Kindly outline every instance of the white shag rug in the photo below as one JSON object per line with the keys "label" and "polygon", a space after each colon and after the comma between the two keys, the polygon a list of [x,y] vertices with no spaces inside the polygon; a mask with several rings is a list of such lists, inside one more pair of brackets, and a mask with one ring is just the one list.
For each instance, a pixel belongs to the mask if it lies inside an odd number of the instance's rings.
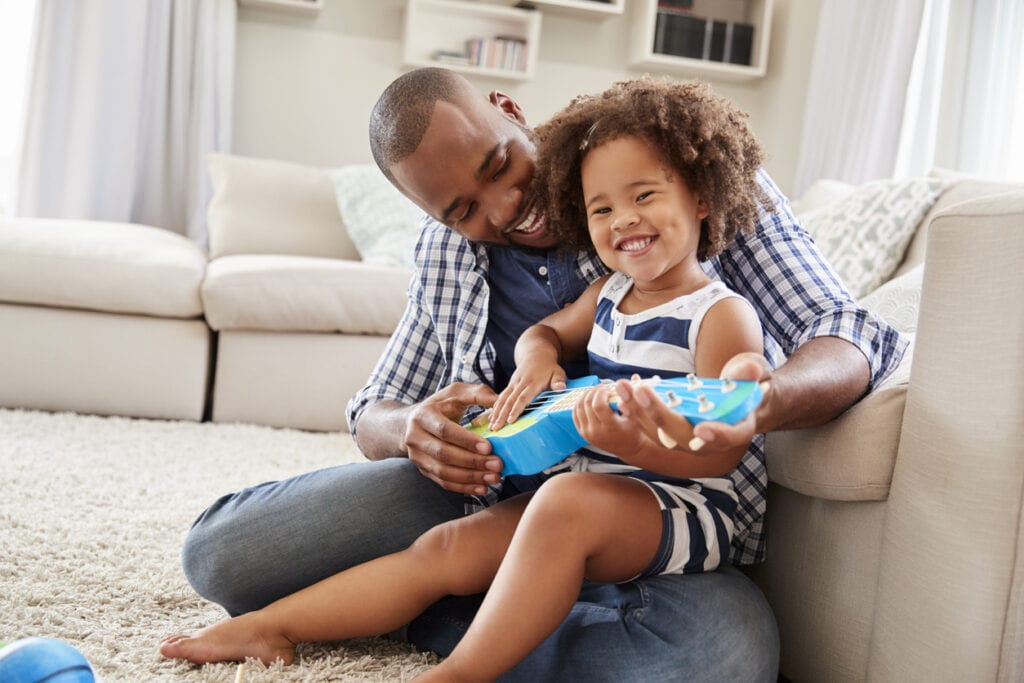
{"label": "white shag rug", "polygon": [[[221,495],[254,484],[363,458],[348,434],[319,434],[254,426],[146,420],[0,409],[0,642],[38,635],[63,639],[84,653],[104,683],[158,681],[235,682],[239,665],[226,663],[198,666],[162,658],[156,649],[164,635],[194,629],[226,617],[222,609],[197,597],[181,572],[179,553],[186,531],[201,511]],[[338,643],[301,646],[295,665],[266,667],[250,659],[238,679],[248,682],[405,681],[439,661],[433,654],[417,653],[411,645],[380,639],[360,639]]]}

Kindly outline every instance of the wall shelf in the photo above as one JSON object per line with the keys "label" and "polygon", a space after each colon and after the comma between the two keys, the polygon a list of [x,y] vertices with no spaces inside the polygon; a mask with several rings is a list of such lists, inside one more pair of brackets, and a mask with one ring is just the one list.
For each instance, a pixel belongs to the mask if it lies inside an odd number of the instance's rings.
{"label": "wall shelf", "polygon": [[537,11],[487,4],[454,0],[409,0],[406,7],[403,62],[411,66],[441,66],[461,73],[517,80],[531,79],[535,71],[542,16]]}
{"label": "wall shelf", "polygon": [[[630,58],[631,67],[717,80],[739,81],[762,77],[766,74],[773,0],[693,0],[692,9],[683,11],[672,7],[682,4],[679,0],[632,0],[632,28]],[[741,32],[752,30],[752,38],[744,42]],[[728,60],[741,60],[749,54],[749,63],[735,63]]]}
{"label": "wall shelf", "polygon": [[[604,18],[610,16],[622,14],[625,6],[625,0],[612,0],[608,2],[603,2],[599,0],[525,0],[525,3],[535,7],[543,12],[551,11],[552,13],[567,14],[578,16]],[[509,5],[523,4],[523,0],[499,0]]]}
{"label": "wall shelf", "polygon": [[319,13],[323,6],[325,0],[237,0],[239,6],[249,7],[274,11],[278,12],[310,16],[314,16]]}

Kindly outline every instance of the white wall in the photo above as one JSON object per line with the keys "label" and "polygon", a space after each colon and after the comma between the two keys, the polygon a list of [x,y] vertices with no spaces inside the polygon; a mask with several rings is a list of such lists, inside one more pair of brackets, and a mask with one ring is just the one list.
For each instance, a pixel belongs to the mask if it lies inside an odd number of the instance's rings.
{"label": "white wall", "polygon": [[[369,112],[381,91],[406,69],[401,62],[404,0],[326,0],[324,9],[315,19],[246,8],[239,9],[235,81],[234,152],[243,155],[281,159],[328,167],[371,161],[366,131]],[[566,104],[575,94],[600,91],[616,80],[638,76],[641,72],[626,67],[631,12],[603,20],[544,13],[537,76],[528,82],[470,77],[483,92],[498,88],[517,99],[531,122],[540,122]],[[767,169],[785,191],[793,181],[815,27],[821,0],[775,0],[767,76],[743,83],[713,82],[714,88],[750,113],[752,125],[768,153]]]}

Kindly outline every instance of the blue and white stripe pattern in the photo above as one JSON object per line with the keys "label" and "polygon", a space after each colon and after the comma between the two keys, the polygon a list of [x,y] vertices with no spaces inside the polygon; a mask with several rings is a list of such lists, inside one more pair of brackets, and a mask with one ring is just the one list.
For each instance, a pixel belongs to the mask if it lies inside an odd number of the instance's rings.
{"label": "blue and white stripe pattern", "polygon": [[735,520],[738,502],[732,480],[727,477],[691,479],[669,477],[634,467],[605,452],[590,448],[581,450],[540,474],[538,480],[543,481],[565,472],[587,472],[630,477],[641,481],[650,489],[660,508],[663,522],[661,541],[653,559],[639,576],[653,576],[662,574],[695,573],[714,570],[728,557],[723,555],[723,549],[728,549],[736,529]]}
{"label": "blue and white stripe pattern", "polygon": [[694,350],[701,321],[710,306],[725,297],[742,298],[728,290],[724,283],[716,280],[695,292],[635,314],[623,314],[618,309],[619,303],[631,287],[631,279],[620,273],[614,273],[604,286],[598,301],[594,327],[588,346],[590,373],[605,379],[629,378],[634,372],[642,377],[658,375],[665,377],[683,376],[695,371]]}
{"label": "blue and white stripe pattern", "polygon": [[[741,233],[727,251],[703,264],[704,270],[752,303],[762,324],[766,358],[774,368],[803,343],[815,337],[833,336],[845,339],[861,350],[870,363],[872,387],[877,385],[897,367],[908,344],[894,329],[856,304],[806,232],[799,227],[785,198],[763,170],[757,180],[775,203],[775,212],[763,212],[753,233]],[[347,412],[350,428],[357,431],[359,417],[369,404],[379,401],[419,402],[452,382],[494,383],[494,352],[485,338],[488,311],[487,258],[484,246],[471,244],[441,224],[426,219],[416,249],[417,271],[410,283],[408,308],[366,384],[349,402]],[[763,515],[767,476],[764,465],[763,437],[758,436],[742,461],[735,482],[739,501],[731,560],[740,565],[762,560],[764,550]],[[581,273],[592,282],[607,271],[596,256],[582,251],[576,261]]]}

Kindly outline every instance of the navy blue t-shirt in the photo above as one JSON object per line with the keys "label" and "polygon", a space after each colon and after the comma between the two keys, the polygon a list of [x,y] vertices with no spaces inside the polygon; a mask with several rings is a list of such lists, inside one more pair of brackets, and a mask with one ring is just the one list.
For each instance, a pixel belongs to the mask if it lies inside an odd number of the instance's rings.
{"label": "navy blue t-shirt", "polygon": [[[496,391],[504,389],[515,367],[514,358],[515,343],[526,328],[578,298],[589,285],[576,264],[576,255],[558,250],[532,251],[511,247],[487,246],[489,260],[488,283],[490,288],[488,318],[486,336],[494,349],[497,361],[495,371]],[[581,358],[563,366],[570,379],[588,374],[587,358],[585,353]]]}

